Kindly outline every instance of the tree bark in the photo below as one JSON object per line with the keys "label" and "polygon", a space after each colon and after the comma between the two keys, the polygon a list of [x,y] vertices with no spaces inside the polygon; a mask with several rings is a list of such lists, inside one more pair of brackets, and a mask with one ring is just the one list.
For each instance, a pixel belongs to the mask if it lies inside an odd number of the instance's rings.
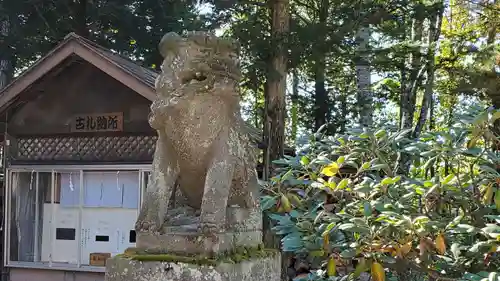
{"label": "tree bark", "polygon": [[[413,51],[410,56],[410,65],[409,74],[402,85],[402,92],[400,104],[401,106],[401,119],[400,128],[403,129],[413,128],[414,115],[415,111],[416,96],[417,90],[420,84],[420,80],[422,79],[423,70],[421,67],[421,55],[420,48]],[[424,16],[423,5],[419,4],[415,9],[415,13],[412,22],[411,42],[414,44],[422,42],[422,31]]]}
{"label": "tree bark", "polygon": [[292,72],[293,78],[292,85],[291,108],[290,112],[291,114],[291,118],[290,122],[291,128],[290,137],[291,141],[295,142],[297,137],[298,125],[298,110],[299,104],[298,106],[299,98],[299,75],[296,69],[295,68]]}
{"label": "tree bark", "polygon": [[75,9],[75,15],[76,27],[75,32],[79,35],[83,37],[88,38],[89,36],[89,30],[87,24],[87,20],[88,0],[80,0],[76,6]]}
{"label": "tree bark", "polygon": [[272,42],[276,47],[271,59],[271,67],[267,73],[265,97],[264,141],[267,145],[264,155],[264,179],[267,180],[271,172],[271,161],[282,158],[284,153],[285,131],[286,101],[286,85],[287,63],[287,48],[285,39],[289,30],[289,0],[271,0],[271,22]]}
{"label": "tree bark", "polygon": [[[264,142],[267,146],[264,151],[263,176],[264,180],[268,180],[272,171],[272,161],[284,157],[285,129],[286,103],[287,50],[287,43],[286,39],[289,31],[289,0],[269,0],[271,9],[271,28],[272,44],[274,52],[272,52],[270,68],[267,73],[265,91]],[[264,244],[268,247],[279,248],[280,242],[279,238],[272,234],[271,228],[273,223],[265,215],[263,232],[264,238]],[[286,274],[286,270],[288,263],[286,255],[282,255],[282,280],[287,280]]]}
{"label": "tree bark", "polygon": [[14,72],[12,60],[12,56],[11,49],[8,43],[8,40],[10,32],[10,24],[8,16],[4,15],[5,16],[1,19],[0,26],[0,70],[0,89],[2,89],[8,84],[9,84],[13,77],[13,72]]}
{"label": "tree bark", "polygon": [[368,26],[362,26],[355,37],[358,44],[358,60],[355,67],[356,71],[357,85],[357,105],[359,117],[359,123],[365,127],[370,127],[373,123],[373,114],[374,110],[373,105],[373,98],[370,90],[371,82],[371,76],[370,65],[366,56],[366,52],[368,48],[370,36],[370,30]]}
{"label": "tree bark", "polygon": [[[497,25],[495,21],[491,21],[490,25],[488,29],[487,40],[487,44],[490,45],[494,43],[497,35],[498,23]],[[496,7],[497,1],[498,0],[494,0],[488,5],[491,5],[491,7]]]}
{"label": "tree bark", "polygon": [[[408,129],[412,130],[413,128],[417,90],[421,82],[424,70],[421,65],[421,54],[420,47],[414,49],[410,55],[410,61],[409,70],[404,61],[402,63],[402,74],[400,104],[400,129],[403,130]],[[424,17],[424,5],[418,3],[414,9],[414,13],[412,18],[411,39],[412,44],[419,44],[422,40],[422,32]],[[411,163],[411,159],[409,155],[402,153],[400,153],[397,160],[398,164],[397,169],[398,173],[405,175],[408,173]]]}
{"label": "tree bark", "polygon": [[328,95],[325,82],[326,62],[326,47],[325,45],[327,33],[327,22],[329,7],[329,0],[321,0],[319,11],[318,26],[317,35],[320,40],[318,40],[319,45],[315,49],[314,59],[315,61],[314,69],[315,83],[314,108],[314,117],[315,123],[314,130],[317,131],[322,126],[328,122],[327,117],[329,109],[329,104]]}
{"label": "tree bark", "polygon": [[431,15],[430,19],[428,35],[428,40],[429,47],[426,60],[426,65],[427,79],[423,98],[420,113],[419,118],[415,127],[413,131],[413,137],[418,138],[424,125],[427,120],[433,94],[434,81],[435,65],[435,56],[436,44],[439,39],[442,21],[442,16],[443,10],[440,6],[439,8],[437,8],[435,13]]}

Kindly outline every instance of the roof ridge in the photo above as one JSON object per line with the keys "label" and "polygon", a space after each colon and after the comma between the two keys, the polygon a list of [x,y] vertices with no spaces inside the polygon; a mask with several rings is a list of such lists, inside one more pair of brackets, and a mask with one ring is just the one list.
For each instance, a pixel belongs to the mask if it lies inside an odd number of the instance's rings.
{"label": "roof ridge", "polygon": [[145,83],[154,88],[156,78],[159,74],[158,72],[152,69],[145,67],[138,62],[118,53],[113,52],[112,50],[101,45],[91,40],[72,32],[67,35],[65,41],[74,41],[78,44],[86,48],[114,64],[118,67]]}
{"label": "roof ridge", "polygon": [[90,45],[92,47],[100,50],[112,56],[114,56],[120,59],[126,60],[126,61],[134,64],[139,67],[143,68],[144,70],[149,71],[153,73],[158,74],[158,72],[152,68],[146,67],[141,63],[139,61],[135,61],[117,52],[113,52],[110,48],[107,48],[91,40],[84,37],[80,36],[73,32],[72,32],[67,35],[67,37],[72,37],[76,39],[81,43]]}
{"label": "roof ridge", "polygon": [[[107,61],[136,79],[147,86],[154,89],[155,85],[155,81],[159,74],[159,73],[152,69],[143,66],[122,55],[113,52],[109,49],[98,44],[73,32],[66,35],[56,46],[43,56],[36,61],[1,89],[0,90],[0,102],[3,98],[3,95],[17,83],[40,65],[44,63],[47,59],[61,50],[70,44],[76,44],[86,49],[97,56]],[[74,49],[68,56],[75,54]]]}

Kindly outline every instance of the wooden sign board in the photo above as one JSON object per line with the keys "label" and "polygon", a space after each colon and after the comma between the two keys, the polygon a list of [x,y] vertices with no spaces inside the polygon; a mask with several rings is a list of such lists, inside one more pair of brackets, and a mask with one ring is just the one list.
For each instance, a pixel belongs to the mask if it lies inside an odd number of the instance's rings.
{"label": "wooden sign board", "polygon": [[111,256],[111,254],[109,253],[90,253],[90,258],[89,256],[91,266],[106,266],[106,262]]}
{"label": "wooden sign board", "polygon": [[105,113],[82,115],[78,115],[74,116],[71,126],[71,132],[116,132],[123,131],[123,112],[118,112],[116,113]]}

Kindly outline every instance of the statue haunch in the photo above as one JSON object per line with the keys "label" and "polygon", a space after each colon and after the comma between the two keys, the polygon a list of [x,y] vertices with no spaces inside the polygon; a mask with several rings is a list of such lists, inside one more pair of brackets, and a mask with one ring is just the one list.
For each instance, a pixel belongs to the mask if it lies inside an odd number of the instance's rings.
{"label": "statue haunch", "polygon": [[137,232],[148,232],[161,233],[169,216],[168,209],[172,204],[176,188],[182,193],[188,206],[197,210],[200,215],[198,230],[211,233],[225,231],[227,206],[236,206],[249,210],[257,210],[259,206],[258,184],[255,170],[256,160],[256,147],[250,142],[248,128],[240,115],[238,84],[240,77],[237,56],[237,47],[230,41],[202,32],[190,32],[184,38],[172,32],[167,34],[161,40],[159,48],[163,57],[162,72],[156,80],[157,99],[151,105],[150,124],[159,133],[154,158],[151,178],[136,226]]}

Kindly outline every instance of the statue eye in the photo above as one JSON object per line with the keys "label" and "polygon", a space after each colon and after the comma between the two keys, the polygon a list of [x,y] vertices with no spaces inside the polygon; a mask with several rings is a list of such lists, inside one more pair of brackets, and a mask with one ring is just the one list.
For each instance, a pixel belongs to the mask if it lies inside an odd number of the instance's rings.
{"label": "statue eye", "polygon": [[203,81],[207,79],[206,75],[202,74],[201,72],[197,72],[195,75],[195,79],[198,81]]}

